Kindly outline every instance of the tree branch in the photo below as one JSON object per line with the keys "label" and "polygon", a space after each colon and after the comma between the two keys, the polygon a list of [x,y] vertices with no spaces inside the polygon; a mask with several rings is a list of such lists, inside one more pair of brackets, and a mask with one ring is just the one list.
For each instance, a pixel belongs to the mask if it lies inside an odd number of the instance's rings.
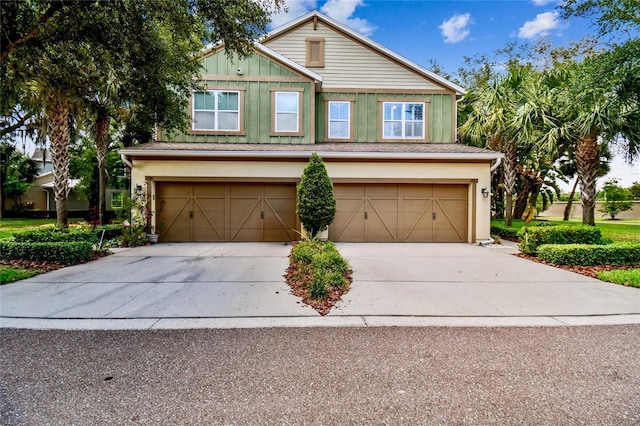
{"label": "tree branch", "polygon": [[25,116],[19,118],[17,122],[13,124],[6,127],[1,128],[0,131],[0,138],[1,138],[23,126],[26,122],[28,120],[34,115],[32,112],[28,112]]}
{"label": "tree branch", "polygon": [[40,30],[41,25],[45,24],[55,13],[62,9],[63,5],[61,0],[50,5],[44,14],[40,16],[40,17],[33,27],[24,35],[20,37],[16,35],[15,39],[9,39],[9,43],[0,46],[0,63],[4,62],[8,54],[14,49],[27,42],[35,36]]}

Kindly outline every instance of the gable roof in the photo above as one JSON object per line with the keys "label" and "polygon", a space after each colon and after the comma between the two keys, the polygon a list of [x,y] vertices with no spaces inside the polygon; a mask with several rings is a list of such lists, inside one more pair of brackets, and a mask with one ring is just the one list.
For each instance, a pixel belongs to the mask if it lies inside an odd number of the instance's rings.
{"label": "gable roof", "polygon": [[[322,76],[277,52],[260,43],[255,42],[253,46],[254,50],[263,54],[272,60],[293,70],[317,82],[322,82]],[[224,42],[219,42],[217,43],[211,43],[201,50],[202,58],[214,53],[219,50],[224,48]]]}
{"label": "gable roof", "polygon": [[317,11],[312,11],[271,31],[262,38],[261,42],[275,39],[295,29],[312,21],[317,20],[339,32],[355,40],[381,55],[406,67],[425,78],[438,83],[443,86],[453,91],[458,95],[462,95],[466,94],[466,90],[455,83],[451,82],[427,69],[359,33]]}

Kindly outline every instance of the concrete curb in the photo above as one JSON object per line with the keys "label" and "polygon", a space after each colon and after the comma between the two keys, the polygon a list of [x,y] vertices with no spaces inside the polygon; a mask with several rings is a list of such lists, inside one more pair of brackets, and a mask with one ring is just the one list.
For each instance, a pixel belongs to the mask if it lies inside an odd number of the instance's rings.
{"label": "concrete curb", "polygon": [[529,317],[427,317],[405,316],[349,316],[309,317],[260,317],[206,318],[141,318],[119,319],[68,319],[0,317],[0,328],[16,329],[57,330],[163,330],[209,329],[264,328],[308,327],[551,327],[574,326],[619,325],[640,325],[640,314],[623,314],[617,315]]}

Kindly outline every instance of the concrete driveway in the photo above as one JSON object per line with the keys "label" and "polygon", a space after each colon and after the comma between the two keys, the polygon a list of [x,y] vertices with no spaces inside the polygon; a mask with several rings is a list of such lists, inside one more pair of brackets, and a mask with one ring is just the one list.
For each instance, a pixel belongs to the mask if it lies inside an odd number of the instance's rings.
{"label": "concrete driveway", "polygon": [[480,325],[547,325],[597,323],[640,323],[640,290],[607,283],[512,256],[504,251],[463,244],[338,244],[338,248],[350,262],[354,270],[353,286],[342,302],[323,318],[290,293],[283,277],[288,261],[289,245],[273,243],[167,243],[124,250],[100,260],[55,271],[16,283],[0,286],[0,327],[31,326],[38,328],[185,328],[251,326],[370,325],[478,325],[478,318],[486,319]]}
{"label": "concrete driveway", "polygon": [[465,244],[339,244],[340,251],[350,262],[354,270],[354,283],[343,304],[333,311],[329,315],[395,316],[470,317],[544,317],[640,314],[640,290],[604,282],[581,275],[514,256],[514,250],[498,248],[494,249]]}

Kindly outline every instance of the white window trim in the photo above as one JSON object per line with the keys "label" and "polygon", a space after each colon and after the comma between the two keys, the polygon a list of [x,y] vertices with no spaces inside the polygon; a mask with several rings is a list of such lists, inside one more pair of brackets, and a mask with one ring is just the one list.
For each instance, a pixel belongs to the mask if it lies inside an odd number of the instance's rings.
{"label": "white window trim", "polygon": [[[425,117],[426,113],[426,102],[400,101],[384,101],[382,108],[382,133],[383,139],[392,139],[421,140],[425,139],[426,123]],[[423,109],[423,115],[422,120],[406,120],[404,116],[404,112],[401,115],[401,120],[385,120],[384,116],[385,106],[388,104],[401,104],[404,111],[406,104],[418,104],[422,105]],[[422,122],[422,134],[419,136],[405,136],[405,125],[407,122],[416,123]],[[395,136],[393,135],[389,136],[385,135],[385,123],[389,122],[400,122],[402,132],[401,136]]]}
{"label": "white window trim", "polygon": [[[328,101],[327,118],[328,122],[327,133],[327,138],[332,139],[343,139],[347,140],[351,138],[351,101],[345,101],[336,100],[332,101]],[[336,103],[343,104],[347,104],[348,110],[346,119],[331,119],[331,105]],[[347,123],[347,136],[331,136],[331,122]]]}
{"label": "white window trim", "polygon": [[[241,119],[241,107],[242,97],[240,91],[236,90],[216,89],[210,90],[199,90],[193,92],[192,113],[192,131],[206,131],[233,132],[237,132],[241,131],[240,121]],[[238,110],[218,110],[218,93],[236,93],[238,96]],[[204,93],[205,92],[214,93],[214,98],[215,102],[214,109],[196,109],[195,102],[195,93]],[[219,129],[218,119],[220,112],[237,112],[237,126],[233,129]],[[195,115],[196,111],[201,112],[214,112],[214,128],[196,128]]]}
{"label": "white window trim", "polygon": [[[274,123],[274,131],[277,133],[300,133],[299,125],[300,127],[300,92],[294,91],[276,91],[274,95],[275,96],[274,103],[275,118]],[[295,130],[283,130],[279,129],[279,122],[278,118],[279,114],[294,114],[293,112],[287,111],[278,111],[278,98],[280,94],[295,94],[297,99],[296,100],[296,109],[295,113],[296,117],[295,120],[296,126]]]}

